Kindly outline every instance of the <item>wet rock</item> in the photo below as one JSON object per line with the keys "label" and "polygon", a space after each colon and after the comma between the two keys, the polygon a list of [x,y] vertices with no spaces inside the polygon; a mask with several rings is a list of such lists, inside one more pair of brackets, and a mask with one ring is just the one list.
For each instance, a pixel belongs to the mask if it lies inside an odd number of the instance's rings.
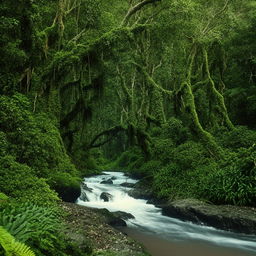
{"label": "wet rock", "polygon": [[149,199],[146,203],[148,204],[152,204],[156,206],[156,207],[160,206],[161,208],[161,204],[162,205],[167,202],[165,201],[167,200],[155,198],[153,198]]}
{"label": "wet rock", "polygon": [[79,198],[79,199],[83,201],[88,202],[89,200],[85,191],[83,190],[82,190],[80,195]]}
{"label": "wet rock", "polygon": [[112,175],[111,180],[116,180],[117,178],[113,176]]}
{"label": "wet rock", "polygon": [[80,196],[81,192],[80,184],[78,183],[73,185],[72,186],[60,184],[56,184],[54,187],[54,189],[58,194],[63,201],[65,202],[69,202],[74,203],[77,199]]}
{"label": "wet rock", "polygon": [[123,182],[125,183],[121,183],[120,186],[130,188],[132,188],[136,185],[133,183]]}
{"label": "wet rock", "polygon": [[111,194],[106,192],[102,192],[100,196],[100,200],[101,198],[104,202],[108,202],[112,200],[113,199],[113,195],[111,195]]}
{"label": "wet rock", "polygon": [[104,180],[99,183],[101,184],[113,184],[113,182],[111,178],[110,179]]}
{"label": "wet rock", "polygon": [[121,218],[120,217],[115,215],[115,213],[111,212],[106,209],[97,209],[97,213],[98,211],[104,218],[107,224],[111,225],[112,226],[116,226],[114,227],[118,226],[122,227],[127,226],[125,221]]}
{"label": "wet rock", "polygon": [[120,218],[124,220],[132,219],[136,218],[130,213],[129,213],[121,211],[117,211],[112,213],[115,217]]}
{"label": "wet rock", "polygon": [[83,183],[81,185],[81,189],[84,190],[91,192],[93,191],[93,189],[88,187],[87,184]]}
{"label": "wet rock", "polygon": [[113,218],[107,223],[110,225],[115,227],[117,226],[124,227],[128,225],[126,223],[123,219],[119,218]]}
{"label": "wet rock", "polygon": [[142,199],[149,200],[153,198],[152,188],[151,188],[150,184],[140,181],[136,183],[133,188],[129,191],[128,190],[128,195],[136,199]]}
{"label": "wet rock", "polygon": [[201,224],[211,226],[216,228],[235,232],[251,234],[256,234],[256,208],[240,207],[226,205],[220,206],[212,205],[193,199],[185,199],[168,203],[162,207],[162,213],[167,216],[177,218],[186,221],[190,221],[197,224]]}
{"label": "wet rock", "polygon": [[143,199],[148,200],[153,198],[153,195],[150,189],[146,188],[138,187],[134,187],[132,190],[128,191],[128,195],[136,199]]}

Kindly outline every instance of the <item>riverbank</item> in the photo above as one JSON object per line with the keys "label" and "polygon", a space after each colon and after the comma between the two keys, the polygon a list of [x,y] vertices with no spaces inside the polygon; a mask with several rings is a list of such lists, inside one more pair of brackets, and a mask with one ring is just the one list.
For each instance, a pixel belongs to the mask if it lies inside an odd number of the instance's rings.
{"label": "riverbank", "polygon": [[127,236],[121,232],[117,230],[108,224],[116,218],[106,210],[100,210],[78,205],[73,203],[69,203],[63,202],[61,206],[66,214],[65,221],[67,225],[65,232],[65,236],[75,244],[77,245],[79,249],[88,251],[88,246],[93,251],[93,255],[120,256],[120,255],[125,256],[145,256],[147,255],[142,245]]}
{"label": "riverbank", "polygon": [[182,199],[184,200],[179,200],[168,202],[160,206],[162,210],[163,215],[180,219],[186,221],[190,221],[197,224],[211,226],[215,228],[240,233],[251,234],[256,235],[256,209],[251,207],[241,207],[229,205],[213,205],[194,199]]}
{"label": "riverbank", "polygon": [[256,235],[256,208],[252,207],[243,207],[228,205],[215,205],[211,204],[195,199],[184,199],[171,201],[163,200],[159,200],[155,197],[150,188],[142,183],[138,183],[128,194],[134,197],[141,199],[145,199],[149,202],[162,209],[162,214],[166,216],[175,218],[179,219],[183,221],[190,221],[196,224],[210,226],[218,229],[240,233]]}

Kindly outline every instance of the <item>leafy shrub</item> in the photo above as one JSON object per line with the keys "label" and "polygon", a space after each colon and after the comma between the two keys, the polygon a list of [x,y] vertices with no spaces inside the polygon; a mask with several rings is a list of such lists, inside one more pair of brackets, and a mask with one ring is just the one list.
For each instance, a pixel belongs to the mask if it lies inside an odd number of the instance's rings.
{"label": "leafy shrub", "polygon": [[144,158],[140,158],[135,162],[133,163],[136,165],[129,165],[129,172],[133,177],[138,178],[150,178],[152,177],[154,172],[160,168],[161,163],[160,161],[152,160],[145,162],[145,160]]}
{"label": "leafy shrub", "polygon": [[[17,162],[25,163],[32,168],[37,176],[46,178],[52,170],[63,171],[76,175],[77,171],[66,153],[59,131],[55,125],[46,114],[38,114],[32,113],[32,108],[28,99],[24,95],[16,94],[12,97],[2,96],[0,98],[0,112],[1,128],[8,143],[8,153],[14,156]],[[0,140],[4,137],[0,134]]]}
{"label": "leafy shrub", "polygon": [[199,165],[201,165],[209,161],[208,154],[202,144],[192,141],[187,141],[186,143],[182,144],[175,148],[172,155],[172,161],[179,165],[180,169],[184,170],[188,170],[188,169],[192,170],[196,168]]}
{"label": "leafy shrub", "polygon": [[158,172],[158,171],[161,167],[161,161],[156,160],[153,160],[149,161],[145,163],[140,167],[140,171],[143,175],[144,176],[153,175],[153,174]]}
{"label": "leafy shrub", "polygon": [[135,148],[132,148],[127,151],[123,152],[117,160],[116,162],[116,166],[123,168],[127,168],[128,167],[130,163],[134,162],[139,159],[141,154],[142,154],[140,150],[139,149],[134,147]]}
{"label": "leafy shrub", "polygon": [[256,132],[248,129],[247,127],[243,126],[239,126],[232,130],[233,131],[219,133],[219,140],[221,144],[225,147],[229,148],[233,150],[236,150],[242,147],[247,148],[252,146],[256,141]]}
{"label": "leafy shrub", "polygon": [[177,146],[185,142],[189,137],[189,133],[187,129],[183,126],[182,121],[175,118],[171,118],[167,123],[163,124],[161,128],[155,128],[152,132],[152,136],[156,136],[157,137],[153,137],[153,150],[152,154],[153,158],[162,161],[163,164],[168,164],[171,160],[172,162],[172,153],[176,146]]}
{"label": "leafy shrub", "polygon": [[184,143],[189,137],[189,132],[188,128],[184,127],[182,121],[173,117],[174,118],[170,118],[167,123],[163,125],[162,130],[162,132],[165,137],[170,139],[177,145]]}
{"label": "leafy shrub", "polygon": [[3,145],[0,150],[0,155],[5,156],[8,148],[8,153],[14,157],[4,158],[0,161],[0,173],[4,175],[0,179],[0,189],[8,195],[23,201],[29,199],[33,200],[39,203],[39,201],[53,201],[57,199],[55,193],[51,191],[46,183],[49,182],[52,188],[56,189],[60,195],[62,191],[66,192],[75,190],[80,192],[79,181],[73,178],[79,174],[66,153],[59,131],[55,125],[46,114],[36,114],[31,112],[31,105],[28,99],[24,95],[16,94],[11,97],[3,96],[0,97],[0,112],[1,128],[3,132],[0,133],[0,141]]}
{"label": "leafy shrub", "polygon": [[213,203],[222,204],[247,205],[255,206],[256,196],[256,176],[252,177],[244,175],[236,166],[230,166],[223,169],[214,170],[205,180],[204,178],[205,184],[203,185],[204,189],[202,195],[203,197],[213,202]]}
{"label": "leafy shrub", "polygon": [[256,169],[255,165],[256,155],[256,146],[246,149],[241,147],[237,153],[227,153],[226,159],[214,165],[208,166],[208,171],[201,178],[201,187],[198,186],[198,196],[206,199],[218,204],[250,205],[255,207],[256,197]]}
{"label": "leafy shrub", "polygon": [[0,151],[0,156],[2,156],[6,155],[8,148],[8,144],[5,133],[0,131],[0,146],[1,144]]}
{"label": "leafy shrub", "polygon": [[141,166],[145,163],[145,159],[144,156],[140,155],[142,156],[138,156],[138,159],[136,161],[132,162],[130,162],[128,166],[128,170],[132,172],[133,170],[137,170],[141,168]]}
{"label": "leafy shrub", "polygon": [[5,157],[0,157],[0,190],[7,195],[16,199],[20,201],[27,201],[36,202],[40,204],[51,204],[55,202],[58,198],[55,192],[51,190],[47,184],[44,179],[38,178],[34,175],[30,167],[24,164],[17,163],[12,156],[7,156]]}
{"label": "leafy shrub", "polygon": [[186,180],[182,171],[178,165],[174,163],[172,163],[162,168],[158,171],[155,173],[153,181],[153,190],[156,195],[160,198],[174,198],[180,196],[183,191],[186,184]]}
{"label": "leafy shrub", "polygon": [[171,139],[165,139],[158,138],[154,139],[154,144],[153,148],[152,153],[153,158],[159,160],[164,164],[166,164],[170,162],[172,157],[172,152],[175,147],[175,145]]}

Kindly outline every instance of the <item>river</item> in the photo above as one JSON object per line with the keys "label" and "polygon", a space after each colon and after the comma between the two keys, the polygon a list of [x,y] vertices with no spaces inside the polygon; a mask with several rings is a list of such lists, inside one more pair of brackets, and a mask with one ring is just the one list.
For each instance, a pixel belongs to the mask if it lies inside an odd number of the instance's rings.
{"label": "river", "polygon": [[[77,201],[78,204],[90,207],[99,208],[106,208],[111,211],[123,211],[132,214],[135,218],[127,221],[127,227],[121,230],[142,243],[143,243],[149,253],[154,256],[244,256],[256,256],[256,236],[234,233],[220,230],[210,227],[197,225],[190,222],[181,221],[175,218],[166,217],[161,214],[161,209],[151,204],[147,204],[145,200],[132,198],[126,193],[131,189],[120,185],[125,182],[130,183],[136,183],[137,181],[126,176],[121,172],[104,172],[103,174],[91,177],[85,179],[84,183],[91,189],[91,192],[85,191],[89,201],[83,201],[79,198]],[[112,195],[111,201],[105,202],[100,198],[101,192],[106,192]],[[113,184],[102,184],[101,182],[109,179],[113,180]]]}

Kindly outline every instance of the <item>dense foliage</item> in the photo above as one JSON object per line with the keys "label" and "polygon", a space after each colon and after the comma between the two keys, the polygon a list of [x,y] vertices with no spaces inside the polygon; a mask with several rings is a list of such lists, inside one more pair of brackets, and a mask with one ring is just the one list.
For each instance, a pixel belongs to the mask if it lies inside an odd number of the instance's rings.
{"label": "dense foliage", "polygon": [[[256,49],[255,35],[256,13],[255,1],[229,0],[111,0],[107,1],[93,0],[19,0],[15,1],[3,0],[0,4],[0,57],[0,231],[4,237],[0,242],[0,254],[12,249],[2,243],[16,244],[32,255],[81,255],[76,246],[65,242],[64,234],[56,236],[57,225],[61,218],[55,209],[60,199],[73,202],[80,194],[80,178],[105,168],[126,169],[130,174],[139,177],[149,185],[156,197],[166,200],[193,197],[219,204],[230,204],[255,207],[256,197]],[[35,215],[42,219],[41,223],[35,221]],[[111,251],[101,255],[114,255]],[[31,229],[39,231],[31,234]],[[29,235],[31,240],[24,239]]]}

